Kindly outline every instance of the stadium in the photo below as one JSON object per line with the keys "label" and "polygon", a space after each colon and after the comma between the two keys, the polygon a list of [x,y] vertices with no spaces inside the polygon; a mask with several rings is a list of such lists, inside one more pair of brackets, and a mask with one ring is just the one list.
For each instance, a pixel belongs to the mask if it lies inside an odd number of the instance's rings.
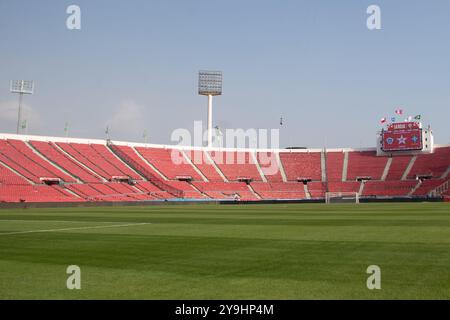
{"label": "stadium", "polygon": [[[100,4],[80,4],[87,12],[86,30],[77,19],[78,5],[67,7],[69,17],[63,31],[52,31],[62,7],[49,10],[49,26],[37,19],[49,33],[47,41],[64,43],[69,49],[45,47],[40,63],[13,52],[18,43],[5,50],[0,61],[8,72],[0,80],[0,98],[14,96],[0,106],[0,299],[286,300],[319,299],[450,299],[450,206],[450,145],[448,141],[448,102],[445,67],[430,67],[419,51],[412,51],[427,77],[413,77],[402,53],[391,52],[396,63],[374,72],[375,79],[384,78],[377,92],[386,91],[359,111],[360,118],[331,113],[350,113],[343,105],[354,102],[359,109],[374,82],[363,83],[360,73],[366,62],[351,50],[373,52],[370,41],[390,47],[390,38],[377,37],[347,51],[332,40],[340,31],[327,20],[327,28],[317,28],[317,34],[329,41],[323,49],[321,40],[309,39],[311,48],[292,45],[292,25],[297,18],[290,7],[258,4],[258,10],[243,4],[242,9],[259,28],[239,29],[244,18],[231,22],[236,8],[214,4],[209,10],[185,8],[186,4],[161,4],[150,14],[164,26],[160,34],[148,29],[146,10],[131,9],[125,4],[110,10],[111,22],[130,14],[123,26],[110,26],[120,41],[109,38]],[[224,145],[222,129],[238,127],[238,122],[244,127],[280,127],[285,143],[270,144],[242,130]],[[365,24],[367,6],[346,5],[336,9],[344,18],[343,31],[360,23],[360,18],[349,18],[362,7],[363,27],[351,35],[362,43],[367,32],[379,32]],[[203,19],[215,25],[215,16],[203,17],[199,26],[178,7],[191,12],[216,12],[225,28],[204,28]],[[173,131],[177,125],[187,128],[199,117],[208,121],[194,141]],[[11,23],[26,16],[21,4],[3,5],[12,17],[4,17],[11,35],[16,32]],[[145,112],[130,102],[118,118],[112,109],[113,102],[129,96],[145,102]],[[281,28],[290,36],[264,29],[271,14],[290,17],[272,28]],[[192,38],[218,39],[215,32],[223,35],[226,45],[202,46]],[[63,135],[56,133],[65,112],[73,118],[75,134],[69,133],[67,117]],[[135,138],[142,122],[147,122],[152,134],[151,142]],[[392,109],[396,116],[384,116],[375,126],[367,119],[373,115],[384,115]],[[305,18],[307,30],[316,36],[316,18]],[[224,65],[224,83],[230,83],[227,93],[222,94],[222,72],[215,68]],[[305,59],[280,53],[284,45]],[[109,136],[118,127],[135,135],[131,139],[128,134]],[[402,100],[413,105],[411,117],[403,108]],[[152,136],[167,138],[169,132],[178,138],[167,143]],[[195,108],[207,97],[206,114]],[[105,139],[96,131],[106,120]],[[224,50],[235,46],[235,41],[243,48],[242,52]],[[155,47],[148,48],[142,40],[148,36]],[[42,34],[25,25],[21,28],[45,38]],[[323,6],[312,2],[305,7],[317,10]],[[394,89],[390,76],[403,83]],[[223,49],[230,58],[213,56]],[[274,47],[261,46],[268,36]],[[341,108],[320,110],[336,102]],[[374,137],[364,141],[358,146],[358,137]],[[224,102],[213,109],[212,99]],[[8,76],[9,92],[2,86]],[[391,4],[393,13],[404,10]],[[417,82],[428,90],[417,90]],[[335,44],[338,58],[331,53]],[[299,73],[310,77],[303,82]],[[172,35],[177,41],[164,41]],[[434,58],[448,60],[445,54]],[[205,63],[215,69],[202,69]],[[331,138],[331,145],[320,142]]]}
{"label": "stadium", "polygon": [[[4,254],[0,268],[11,289],[3,285],[0,291],[1,298],[130,299],[346,299],[400,298],[404,299],[449,298],[448,247],[440,241],[448,238],[448,214],[450,158],[450,146],[434,146],[431,130],[422,130],[420,123],[393,123],[379,133],[377,149],[224,149],[184,147],[115,141],[4,134],[0,135],[1,244]],[[63,266],[75,263],[83,269],[83,286],[78,295],[64,287]],[[365,288],[364,277],[367,266],[375,264],[383,267],[383,291],[374,295]],[[391,151],[388,139],[399,135],[411,137],[416,133],[421,137],[419,145],[401,146],[409,150]],[[415,283],[424,270],[433,270],[426,275],[427,284]]]}

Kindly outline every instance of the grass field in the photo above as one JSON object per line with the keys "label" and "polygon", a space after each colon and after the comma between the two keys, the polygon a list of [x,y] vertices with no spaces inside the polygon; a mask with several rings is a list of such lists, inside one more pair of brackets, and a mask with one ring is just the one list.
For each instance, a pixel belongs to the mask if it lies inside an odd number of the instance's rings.
{"label": "grass field", "polygon": [[[0,299],[83,299],[90,298],[123,299],[361,299],[431,299],[450,299],[450,204],[440,203],[392,204],[343,204],[327,205],[317,204],[261,205],[181,205],[167,206],[0,210]],[[81,269],[81,290],[67,290],[66,285],[66,269],[68,265],[78,265]],[[368,290],[366,267],[377,264],[381,269],[381,290]]]}

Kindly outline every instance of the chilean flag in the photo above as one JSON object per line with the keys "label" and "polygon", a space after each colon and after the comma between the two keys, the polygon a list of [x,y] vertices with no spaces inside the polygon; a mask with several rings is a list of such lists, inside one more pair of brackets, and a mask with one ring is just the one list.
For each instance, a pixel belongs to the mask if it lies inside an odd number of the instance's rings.
{"label": "chilean flag", "polygon": [[404,114],[403,113],[403,109],[396,109],[395,112],[395,114],[400,115]]}

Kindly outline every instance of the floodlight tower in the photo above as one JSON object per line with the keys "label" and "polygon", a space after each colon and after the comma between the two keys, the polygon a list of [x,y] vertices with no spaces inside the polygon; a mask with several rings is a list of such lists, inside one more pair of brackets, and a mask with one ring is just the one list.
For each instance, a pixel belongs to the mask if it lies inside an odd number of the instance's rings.
{"label": "floodlight tower", "polygon": [[199,71],[198,87],[198,91],[199,95],[203,95],[208,96],[207,127],[207,135],[208,139],[207,144],[208,147],[212,147],[212,97],[222,94],[222,71]]}
{"label": "floodlight tower", "polygon": [[18,116],[16,133],[19,134],[21,123],[22,100],[24,94],[33,94],[34,90],[34,82],[29,80],[11,80],[10,85],[10,92],[13,93],[18,93],[19,95],[19,99]]}

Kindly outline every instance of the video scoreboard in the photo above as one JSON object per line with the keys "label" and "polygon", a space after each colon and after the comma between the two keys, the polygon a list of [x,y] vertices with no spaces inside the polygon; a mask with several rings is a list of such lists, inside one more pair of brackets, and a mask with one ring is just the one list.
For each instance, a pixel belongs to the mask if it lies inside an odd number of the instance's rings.
{"label": "video scoreboard", "polygon": [[384,152],[397,151],[422,150],[423,146],[422,129],[420,123],[412,122],[402,122],[398,123],[393,123],[388,126],[387,129],[383,129],[381,133],[382,137],[381,142],[381,148]]}

